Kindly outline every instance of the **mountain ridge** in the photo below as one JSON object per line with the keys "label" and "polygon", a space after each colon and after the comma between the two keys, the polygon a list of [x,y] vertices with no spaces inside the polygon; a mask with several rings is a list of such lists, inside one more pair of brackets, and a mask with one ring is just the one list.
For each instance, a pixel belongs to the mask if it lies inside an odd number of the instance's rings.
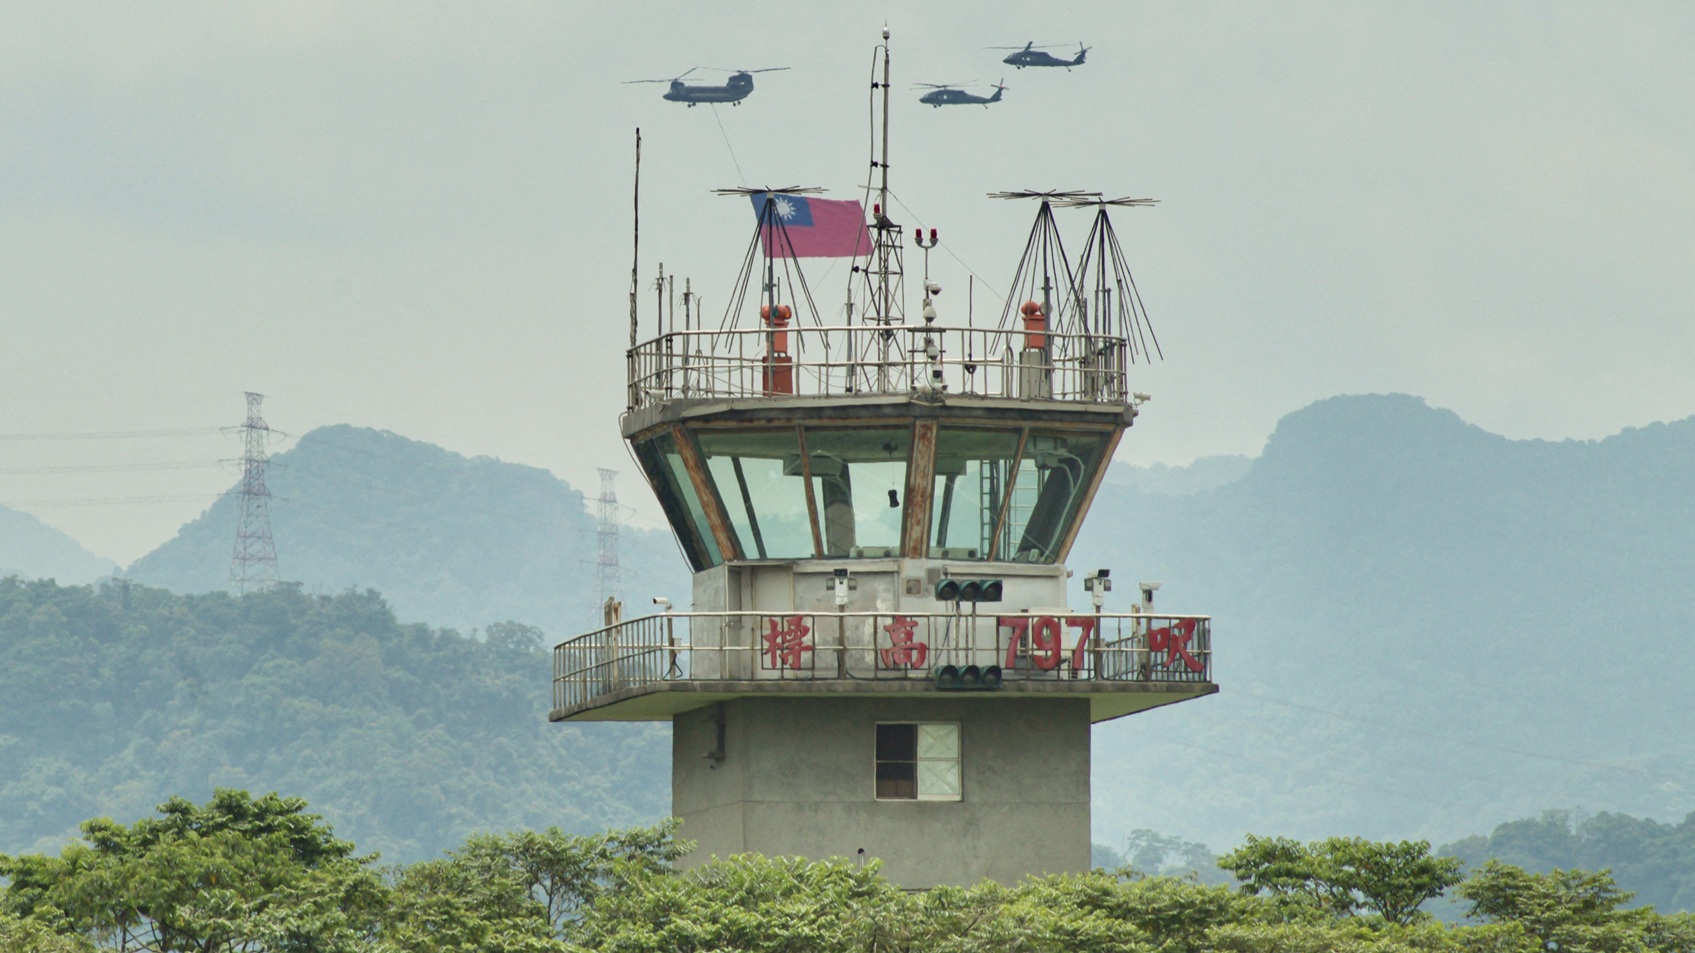
{"label": "mountain ridge", "polygon": [[[1286,416],[1243,478],[1184,498],[1158,497],[1108,485],[1094,505],[1072,561],[1078,565],[1129,565],[1136,578],[1164,578],[1164,608],[1213,613],[1219,696],[1097,731],[1096,751],[1105,775],[1153,813],[1138,824],[1224,844],[1251,830],[1318,836],[1341,829],[1371,836],[1459,837],[1477,826],[1474,816],[1515,817],[1563,804],[1661,817],[1682,817],[1695,799],[1691,745],[1671,728],[1695,697],[1673,674],[1695,663],[1686,633],[1695,630],[1695,614],[1675,596],[1695,565],[1695,506],[1688,491],[1695,468],[1695,418],[1630,430],[1598,441],[1517,441],[1491,434],[1405,394],[1330,397]],[[1135,747],[1184,770],[1151,778],[1126,770],[1112,752]],[[1214,752],[1210,760],[1150,729],[1161,724],[1196,733]]]}
{"label": "mountain ridge", "polygon": [[55,578],[70,584],[84,584],[112,574],[121,568],[116,562],[94,554],[71,536],[51,526],[32,514],[0,504],[0,577]]}
{"label": "mountain ridge", "polygon": [[[270,516],[281,576],[323,591],[372,588],[382,592],[403,618],[466,630],[511,619],[569,635],[594,616],[594,575],[583,568],[593,557],[594,523],[587,512],[584,495],[544,469],[482,457],[470,458],[386,431],[335,424],[307,432],[291,450],[273,456],[268,482],[274,497]],[[126,578],[182,593],[225,588],[230,542],[239,519],[240,499],[231,494],[127,569]],[[619,532],[627,560],[674,591],[687,592],[686,574],[669,533],[622,526]]]}

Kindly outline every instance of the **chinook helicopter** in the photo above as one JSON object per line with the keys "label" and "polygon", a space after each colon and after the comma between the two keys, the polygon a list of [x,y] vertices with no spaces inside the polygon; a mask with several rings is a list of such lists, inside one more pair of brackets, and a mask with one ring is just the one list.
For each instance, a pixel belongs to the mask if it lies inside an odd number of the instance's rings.
{"label": "chinook helicopter", "polygon": [[1003,62],[1021,69],[1027,67],[1064,67],[1069,71],[1070,67],[1084,64],[1088,48],[1079,43],[1079,50],[1075,59],[1066,59],[1044,52],[1050,47],[1038,48],[1034,47],[1033,42],[1028,42],[1022,47],[990,47],[990,49],[1007,49],[1017,51],[1003,58]]}
{"label": "chinook helicopter", "polygon": [[[753,73],[788,70],[784,67],[734,71],[695,67],[675,77],[664,79],[625,81],[625,84],[648,83],[669,83],[669,88],[663,95],[664,100],[685,103],[691,108],[698,103],[729,103],[736,106],[754,90]],[[724,85],[702,84],[686,84],[681,80],[698,69],[709,69],[732,73]]]}
{"label": "chinook helicopter", "polygon": [[1000,101],[1005,87],[1003,82],[994,85],[995,93],[987,97],[971,94],[958,88],[961,84],[916,84],[914,88],[922,88],[932,90],[920,97],[919,102],[936,107],[947,105],[982,104],[986,108],[988,104]]}

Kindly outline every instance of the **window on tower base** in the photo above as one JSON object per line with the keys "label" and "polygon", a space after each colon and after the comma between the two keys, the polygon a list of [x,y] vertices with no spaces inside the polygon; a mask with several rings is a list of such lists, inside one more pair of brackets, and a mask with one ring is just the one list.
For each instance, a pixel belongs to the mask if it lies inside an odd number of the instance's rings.
{"label": "window on tower base", "polygon": [[960,726],[956,723],[878,723],[876,729],[875,797],[880,800],[960,800],[962,796]]}

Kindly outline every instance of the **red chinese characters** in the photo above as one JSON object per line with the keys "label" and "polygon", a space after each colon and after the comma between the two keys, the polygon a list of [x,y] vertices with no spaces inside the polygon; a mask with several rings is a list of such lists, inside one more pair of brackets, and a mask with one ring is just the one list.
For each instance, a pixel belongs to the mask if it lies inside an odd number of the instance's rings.
{"label": "red chinese characters", "polygon": [[777,618],[767,619],[769,630],[763,635],[766,655],[770,668],[801,670],[804,654],[814,652],[814,647],[806,642],[811,630],[803,621],[803,616],[796,615],[783,620],[781,627]]}
{"label": "red chinese characters", "polygon": [[891,624],[881,628],[888,633],[891,647],[878,650],[883,668],[922,668],[927,660],[928,644],[916,641],[916,620],[908,617],[895,616]]}
{"label": "red chinese characters", "polygon": [[1205,666],[1188,651],[1188,647],[1193,637],[1197,620],[1190,619],[1177,622],[1171,626],[1152,629],[1148,634],[1148,642],[1151,655],[1166,652],[1166,658],[1161,664],[1170,668],[1180,659],[1191,672],[1202,672]]}

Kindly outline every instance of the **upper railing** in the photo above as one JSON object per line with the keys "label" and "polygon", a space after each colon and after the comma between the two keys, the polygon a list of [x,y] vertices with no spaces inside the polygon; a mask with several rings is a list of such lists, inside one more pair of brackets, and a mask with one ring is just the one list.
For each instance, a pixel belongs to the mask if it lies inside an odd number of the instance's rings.
{"label": "upper railing", "polygon": [[996,614],[853,612],[699,612],[652,615],[619,623],[558,644],[553,657],[553,709],[576,708],[623,690],[665,682],[710,681],[940,681],[939,687],[972,687],[948,683],[950,679],[1007,682],[1210,682],[1210,618],[1205,616],[1031,612]]}
{"label": "upper railing", "polygon": [[807,327],[675,331],[650,340],[628,351],[628,408],[632,410],[676,398],[727,398],[929,393],[1118,404],[1130,402],[1126,373],[1130,350],[1125,337],[914,325]]}

